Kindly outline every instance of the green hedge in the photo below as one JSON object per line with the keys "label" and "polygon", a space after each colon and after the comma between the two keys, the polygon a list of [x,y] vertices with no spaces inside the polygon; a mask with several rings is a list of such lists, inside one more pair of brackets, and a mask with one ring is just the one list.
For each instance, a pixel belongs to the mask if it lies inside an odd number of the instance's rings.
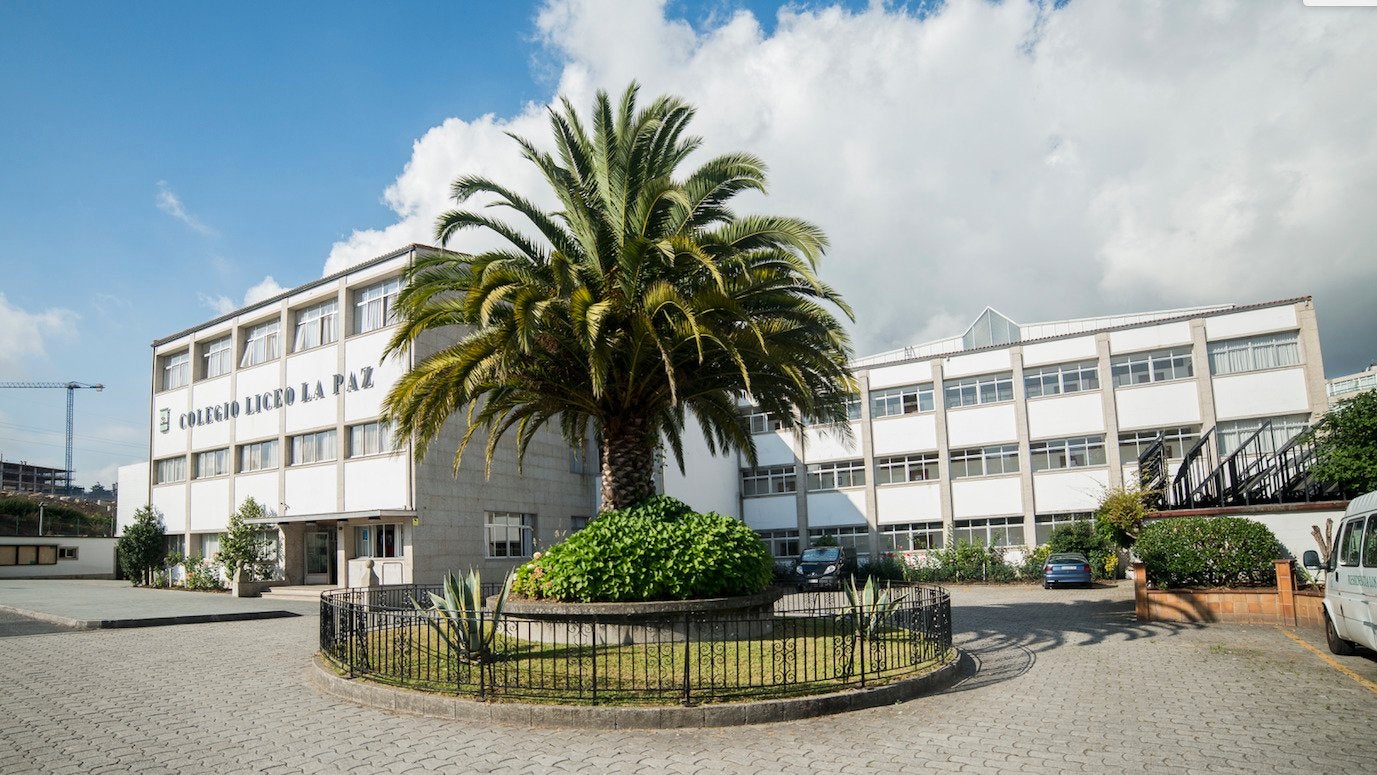
{"label": "green hedge", "polygon": [[697,513],[680,501],[662,495],[625,509],[603,513],[585,527],[518,568],[512,591],[527,597],[573,602],[620,602],[706,598],[753,594],[767,589],[773,578],[773,559],[755,532],[739,520],[716,513]]}
{"label": "green hedge", "polygon": [[[43,510],[43,534],[58,536],[109,536],[112,532],[113,515],[88,514],[78,509],[63,505],[47,504]],[[0,535],[37,536],[39,528],[39,501],[20,497],[0,498]]]}
{"label": "green hedge", "polygon": [[1190,517],[1161,519],[1143,527],[1134,546],[1134,552],[1144,564],[1149,581],[1160,588],[1171,587],[1263,586],[1275,584],[1275,560],[1285,556],[1285,550],[1266,526],[1254,521],[1237,517]]}

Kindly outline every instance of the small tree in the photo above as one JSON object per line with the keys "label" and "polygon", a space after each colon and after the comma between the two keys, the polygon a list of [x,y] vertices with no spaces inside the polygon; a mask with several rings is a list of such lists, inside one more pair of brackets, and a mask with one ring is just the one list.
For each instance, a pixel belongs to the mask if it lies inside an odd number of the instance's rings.
{"label": "small tree", "polygon": [[1318,421],[1312,431],[1316,446],[1316,462],[1311,472],[1316,479],[1351,494],[1356,494],[1377,490],[1377,391],[1367,391],[1344,401]]}
{"label": "small tree", "polygon": [[1144,520],[1156,512],[1148,505],[1152,496],[1151,492],[1128,488],[1116,488],[1105,492],[1095,513],[1096,520],[1109,534],[1120,547],[1126,549],[1132,547],[1142,527]]}
{"label": "small tree", "polygon": [[162,567],[166,552],[165,531],[161,513],[148,504],[135,511],[133,523],[125,528],[116,545],[117,556],[122,570],[135,584],[151,584],[153,571]]}
{"label": "small tree", "polygon": [[224,566],[232,581],[237,568],[242,565],[251,579],[258,580],[265,576],[265,565],[271,560],[269,541],[257,524],[251,524],[246,520],[266,518],[272,516],[271,512],[250,496],[243,502],[238,510],[230,515],[226,531],[221,538],[217,560]]}

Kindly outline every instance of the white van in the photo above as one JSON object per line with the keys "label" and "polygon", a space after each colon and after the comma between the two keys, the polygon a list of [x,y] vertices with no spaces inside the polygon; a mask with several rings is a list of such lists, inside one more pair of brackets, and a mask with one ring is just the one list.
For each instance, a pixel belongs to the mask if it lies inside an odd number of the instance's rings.
{"label": "white van", "polygon": [[1308,568],[1324,571],[1326,584],[1324,604],[1327,641],[1331,652],[1341,655],[1353,654],[1355,643],[1377,651],[1377,490],[1354,499],[1346,511],[1339,526],[1328,566],[1321,566],[1317,552],[1311,550],[1303,553],[1303,564]]}

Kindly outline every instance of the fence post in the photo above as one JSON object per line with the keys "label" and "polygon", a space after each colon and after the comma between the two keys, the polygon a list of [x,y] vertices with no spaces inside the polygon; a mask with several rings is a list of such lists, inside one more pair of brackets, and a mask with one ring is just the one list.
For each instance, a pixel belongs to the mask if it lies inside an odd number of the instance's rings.
{"label": "fence post", "polygon": [[596,619],[591,623],[590,634],[590,639],[592,658],[592,704],[597,706],[598,676],[598,672],[597,659],[598,655],[597,648],[597,621]]}
{"label": "fence post", "polygon": [[[476,653],[478,657],[479,687],[478,692],[478,701],[485,701],[486,693],[487,656],[482,649],[477,649]],[[485,621],[484,609],[479,609],[477,613],[478,619],[478,634],[481,639],[484,633]]]}
{"label": "fence post", "polygon": [[1287,559],[1277,559],[1275,563],[1278,605],[1277,610],[1278,617],[1281,623],[1287,626],[1296,626],[1296,613],[1294,601],[1295,581],[1293,570],[1293,560]]}
{"label": "fence post", "polygon": [[690,615],[686,612],[684,616],[684,655],[683,678],[683,696],[682,705],[691,707],[690,674],[690,669],[689,665],[690,657],[690,642],[691,638],[690,633]]}

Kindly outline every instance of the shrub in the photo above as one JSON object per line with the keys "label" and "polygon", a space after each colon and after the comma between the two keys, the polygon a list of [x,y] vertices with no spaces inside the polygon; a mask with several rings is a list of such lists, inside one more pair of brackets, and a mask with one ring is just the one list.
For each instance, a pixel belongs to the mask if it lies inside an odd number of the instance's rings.
{"label": "shrub", "polygon": [[1022,566],[1018,569],[1020,577],[1025,580],[1041,581],[1043,577],[1043,569],[1051,552],[1050,544],[1043,544],[1032,549],[1027,552]]}
{"label": "shrub", "polygon": [[1236,586],[1269,585],[1275,583],[1274,560],[1282,556],[1284,551],[1271,531],[1262,524],[1240,517],[1194,517],[1164,519],[1143,527],[1133,550],[1144,564],[1149,581],[1161,588],[1183,586]]}
{"label": "shrub", "polygon": [[738,520],[716,513],[698,513],[674,498],[662,496],[648,499],[630,507],[601,514],[588,525],[517,569],[512,592],[529,597],[575,602],[613,602],[704,598],[753,594],[766,589],[773,578],[773,559],[754,531]]}
{"label": "shrub", "polygon": [[192,555],[184,561],[185,575],[184,587],[189,590],[202,591],[217,591],[223,589],[219,565],[198,555]]}
{"label": "shrub", "polygon": [[116,544],[116,554],[121,568],[126,576],[136,584],[152,582],[152,571],[161,567],[166,554],[165,543],[165,531],[160,512],[146,504],[135,512],[133,522],[124,529]]}
{"label": "shrub", "polygon": [[259,525],[249,523],[245,520],[267,518],[272,514],[253,498],[249,496],[237,510],[230,515],[225,533],[222,534],[217,558],[232,579],[236,568],[243,565],[248,580],[264,580],[271,577],[275,571],[271,561],[272,546],[268,537]]}
{"label": "shrub", "polygon": [[891,554],[881,555],[878,559],[861,564],[858,569],[856,575],[864,579],[877,579],[881,581],[901,581],[905,579],[905,565]]}
{"label": "shrub", "polygon": [[1115,578],[1118,561],[1111,527],[1105,523],[1099,523],[1086,520],[1058,526],[1051,532],[1048,545],[1051,553],[1072,552],[1083,554],[1088,559],[1094,579]]}
{"label": "shrub", "polygon": [[1126,549],[1131,548],[1136,541],[1145,519],[1155,513],[1149,504],[1156,498],[1154,492],[1123,488],[1106,491],[1095,513],[1096,522],[1119,547]]}

